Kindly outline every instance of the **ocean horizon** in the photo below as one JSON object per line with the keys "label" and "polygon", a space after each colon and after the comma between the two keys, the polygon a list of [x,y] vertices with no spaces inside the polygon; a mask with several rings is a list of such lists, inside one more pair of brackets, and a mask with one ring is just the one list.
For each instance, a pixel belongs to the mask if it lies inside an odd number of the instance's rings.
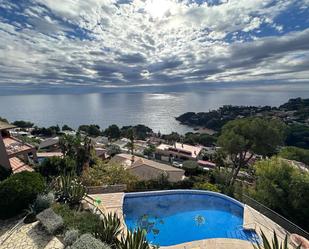
{"label": "ocean horizon", "polygon": [[302,85],[297,85],[293,86],[277,88],[264,86],[248,87],[241,86],[225,87],[213,87],[194,89],[190,91],[178,91],[162,92],[158,91],[148,92],[106,92],[77,94],[59,93],[46,93],[26,94],[4,95],[0,96],[0,116],[12,121],[19,120],[25,120],[33,122],[36,126],[49,126],[57,124],[61,126],[66,124],[76,129],[79,125],[86,124],[97,124],[103,129],[112,124],[116,124],[119,126],[143,124],[153,129],[154,133],[160,131],[163,135],[173,131],[183,134],[192,130],[193,128],[179,124],[175,117],[189,111],[196,112],[205,112],[216,109],[224,105],[262,106],[266,105],[273,106],[278,106],[286,102],[291,98],[301,97],[305,98],[309,97],[309,88],[306,84]]}

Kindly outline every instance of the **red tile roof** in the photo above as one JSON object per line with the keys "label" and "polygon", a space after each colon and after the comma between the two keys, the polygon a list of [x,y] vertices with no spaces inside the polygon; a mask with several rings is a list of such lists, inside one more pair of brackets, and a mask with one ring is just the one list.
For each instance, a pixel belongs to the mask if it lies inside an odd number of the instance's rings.
{"label": "red tile roof", "polygon": [[19,158],[15,157],[9,159],[12,171],[14,172],[12,173],[16,173],[24,171],[34,171],[33,168],[20,160]]}

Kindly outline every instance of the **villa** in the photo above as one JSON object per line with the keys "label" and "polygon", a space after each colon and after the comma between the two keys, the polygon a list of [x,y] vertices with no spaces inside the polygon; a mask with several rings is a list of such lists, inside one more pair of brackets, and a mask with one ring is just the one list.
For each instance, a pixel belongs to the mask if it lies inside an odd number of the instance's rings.
{"label": "villa", "polygon": [[198,160],[198,156],[199,156],[203,148],[204,147],[198,146],[194,146],[186,144],[176,142],[174,145],[163,144],[163,143],[156,147],[156,158],[160,160],[167,161],[171,161],[172,159],[181,160]]}
{"label": "villa", "polygon": [[120,163],[123,167],[134,175],[138,177],[139,179],[144,180],[156,179],[162,175],[167,176],[170,182],[175,182],[180,181],[184,179],[184,170],[180,169],[164,164],[160,163],[140,157],[127,154],[118,154],[111,159],[111,162]]}
{"label": "villa", "polygon": [[32,160],[37,162],[37,156],[35,147],[29,144],[25,143],[18,139],[12,136],[11,135],[9,130],[14,129],[16,126],[0,121],[0,165],[5,168],[12,171],[13,173],[17,173],[23,171],[33,171],[32,167],[28,165]]}

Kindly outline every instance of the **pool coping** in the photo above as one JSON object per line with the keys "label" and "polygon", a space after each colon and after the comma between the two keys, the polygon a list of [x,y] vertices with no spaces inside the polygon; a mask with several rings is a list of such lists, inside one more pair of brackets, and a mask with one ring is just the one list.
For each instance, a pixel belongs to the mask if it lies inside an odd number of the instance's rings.
{"label": "pool coping", "polygon": [[216,192],[209,191],[203,190],[190,190],[182,189],[178,189],[176,190],[166,190],[138,192],[124,193],[123,200],[127,197],[137,197],[148,196],[152,196],[160,194],[161,195],[178,194],[192,194],[211,195],[219,197],[230,201],[239,206],[243,208],[245,207],[245,204],[241,203],[241,202],[233,198],[223,194]]}

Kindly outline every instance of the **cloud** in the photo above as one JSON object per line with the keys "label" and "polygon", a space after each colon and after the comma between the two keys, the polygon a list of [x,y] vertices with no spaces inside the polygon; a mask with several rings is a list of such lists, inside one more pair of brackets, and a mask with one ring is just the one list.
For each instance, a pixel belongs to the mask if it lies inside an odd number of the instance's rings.
{"label": "cloud", "polygon": [[[231,0],[227,1],[157,0],[26,0],[19,3],[6,0],[1,0],[0,5],[0,85],[18,84],[22,87],[43,85],[116,87],[167,85],[240,81],[245,82],[270,80],[277,82],[309,81],[309,20],[297,19],[297,12],[302,13],[298,17],[309,15],[308,0]],[[281,20],[283,15],[287,18],[293,14],[293,28]]]}

